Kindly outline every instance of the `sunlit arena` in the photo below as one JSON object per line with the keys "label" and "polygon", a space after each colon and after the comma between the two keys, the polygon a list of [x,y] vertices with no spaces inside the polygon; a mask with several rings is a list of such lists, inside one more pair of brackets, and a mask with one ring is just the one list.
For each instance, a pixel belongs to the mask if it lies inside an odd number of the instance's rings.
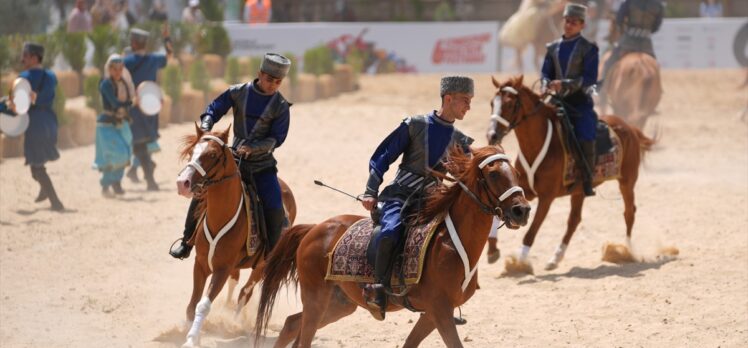
{"label": "sunlit arena", "polygon": [[748,7],[742,1],[566,0],[422,1],[103,0],[19,1],[0,2],[0,347],[745,347],[748,339]]}

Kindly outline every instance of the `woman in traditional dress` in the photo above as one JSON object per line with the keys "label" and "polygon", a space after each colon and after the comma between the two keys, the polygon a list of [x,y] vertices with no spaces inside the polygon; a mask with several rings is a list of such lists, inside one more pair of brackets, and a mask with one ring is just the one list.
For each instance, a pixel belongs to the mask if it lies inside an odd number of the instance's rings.
{"label": "woman in traditional dress", "polygon": [[[122,56],[113,53],[108,59],[105,68],[105,77],[101,82],[99,88],[102,98],[104,112],[97,117],[95,168],[102,172],[100,183],[102,187],[102,194],[107,197],[124,194],[121,184],[125,167],[129,166],[132,153],[132,134],[130,128],[129,108],[135,104],[136,98],[135,91],[128,72],[125,68]],[[110,186],[113,192],[110,192]]]}

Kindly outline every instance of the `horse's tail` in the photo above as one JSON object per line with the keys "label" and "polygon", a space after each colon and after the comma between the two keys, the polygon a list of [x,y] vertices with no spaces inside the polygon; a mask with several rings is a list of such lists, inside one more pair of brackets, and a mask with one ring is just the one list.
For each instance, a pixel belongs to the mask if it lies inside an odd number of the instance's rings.
{"label": "horse's tail", "polygon": [[255,345],[257,346],[260,336],[266,332],[268,324],[277,294],[282,286],[291,283],[297,286],[298,279],[296,273],[296,252],[303,238],[315,225],[311,224],[296,225],[284,232],[267,259],[265,269],[263,275],[263,281],[256,320],[255,327]]}
{"label": "horse's tail", "polygon": [[641,162],[643,162],[644,157],[646,152],[650,151],[657,142],[657,138],[650,138],[645,135],[638,127],[631,127],[634,134],[637,140],[638,140],[640,153]]}

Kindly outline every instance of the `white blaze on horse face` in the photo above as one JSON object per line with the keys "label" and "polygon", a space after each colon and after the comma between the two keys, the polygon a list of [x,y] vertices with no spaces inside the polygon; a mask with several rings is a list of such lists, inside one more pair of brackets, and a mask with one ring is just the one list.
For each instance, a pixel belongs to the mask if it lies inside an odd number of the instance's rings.
{"label": "white blaze on horse face", "polygon": [[179,174],[177,180],[177,193],[190,199],[193,195],[191,189],[191,183],[196,171],[201,171],[204,176],[204,170],[198,161],[209,144],[206,142],[199,142],[195,146],[190,160],[183,170]]}
{"label": "white blaze on horse face", "polygon": [[509,127],[510,123],[505,119],[501,116],[501,110],[502,100],[501,102],[502,97],[500,95],[496,95],[493,100],[493,108],[492,112],[491,119],[496,121],[503,126],[507,128]]}

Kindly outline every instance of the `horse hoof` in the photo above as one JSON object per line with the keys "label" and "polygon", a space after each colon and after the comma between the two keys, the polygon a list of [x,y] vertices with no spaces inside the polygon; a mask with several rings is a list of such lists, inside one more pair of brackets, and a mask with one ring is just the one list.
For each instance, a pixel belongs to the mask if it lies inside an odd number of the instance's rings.
{"label": "horse hoof", "polygon": [[193,348],[198,347],[198,343],[197,345],[195,338],[194,340],[193,337],[188,337],[186,342],[180,347],[183,348]]}
{"label": "horse hoof", "polygon": [[500,256],[500,250],[497,249],[496,251],[489,251],[487,255],[487,260],[489,264],[493,264],[499,260]]}
{"label": "horse hoof", "polygon": [[548,262],[545,267],[545,270],[548,271],[556,269],[558,266],[558,264],[554,262]]}

